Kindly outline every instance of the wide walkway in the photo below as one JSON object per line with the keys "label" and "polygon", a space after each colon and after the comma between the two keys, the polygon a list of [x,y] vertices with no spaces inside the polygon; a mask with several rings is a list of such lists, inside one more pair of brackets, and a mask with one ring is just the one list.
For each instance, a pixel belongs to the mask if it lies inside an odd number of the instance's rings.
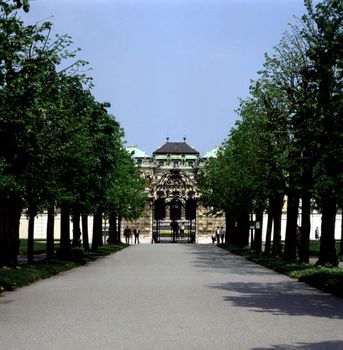
{"label": "wide walkway", "polygon": [[8,350],[35,349],[82,350],[155,349],[259,350],[275,349],[280,350],[301,349],[330,350],[343,349],[343,300],[321,292],[264,268],[248,262],[243,258],[232,255],[213,245],[163,244],[132,246],[120,252],[85,266],[7,294],[0,298],[0,348]]}

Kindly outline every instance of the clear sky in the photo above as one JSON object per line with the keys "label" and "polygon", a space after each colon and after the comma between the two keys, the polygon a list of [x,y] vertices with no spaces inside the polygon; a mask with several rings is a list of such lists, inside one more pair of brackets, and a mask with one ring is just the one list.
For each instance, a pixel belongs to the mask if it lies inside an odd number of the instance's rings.
{"label": "clear sky", "polygon": [[33,0],[30,14],[22,16],[30,23],[49,19],[54,23],[54,29],[58,34],[70,34],[76,47],[82,48],[78,57],[88,61],[92,70],[89,74],[94,78],[94,95],[99,102],[111,102],[110,113],[114,115],[124,129],[127,145],[137,145],[150,155],[165,142],[167,136],[172,141],[181,141],[187,136],[187,143],[203,154],[224,141],[237,118],[235,111],[239,103],[238,98],[247,98],[250,80],[256,78],[256,73],[263,65],[265,52],[271,53],[289,23],[295,23],[294,15],[300,17],[305,11],[303,0]]}

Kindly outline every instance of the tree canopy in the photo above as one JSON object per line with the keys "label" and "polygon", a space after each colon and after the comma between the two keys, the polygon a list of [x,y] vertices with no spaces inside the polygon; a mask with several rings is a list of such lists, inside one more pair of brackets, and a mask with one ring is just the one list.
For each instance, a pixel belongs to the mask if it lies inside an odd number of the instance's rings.
{"label": "tree canopy", "polygon": [[[72,48],[72,39],[67,35],[56,35],[52,37],[52,23],[48,22],[34,25],[25,25],[20,16],[22,12],[29,12],[29,1],[0,1],[0,151],[0,265],[15,266],[19,241],[19,220],[24,207],[32,218],[39,212],[55,206],[68,209],[67,216],[74,211],[86,214],[103,213],[120,208],[121,216],[129,218],[136,217],[141,212],[144,187],[139,174],[125,149],[123,138],[124,133],[117,120],[107,110],[110,104],[96,101],[92,93],[92,81],[80,68],[86,66],[86,62],[77,59],[77,51]],[[69,230],[60,235],[65,238],[61,249],[69,249]]]}
{"label": "tree canopy", "polygon": [[[286,258],[295,259],[296,232],[299,198],[302,206],[302,226],[301,259],[308,260],[309,218],[311,207],[316,206],[322,213],[322,231],[320,263],[338,265],[334,242],[334,228],[336,212],[338,205],[342,206],[343,132],[342,122],[343,12],[343,2],[336,0],[323,0],[314,7],[311,0],[305,0],[307,13],[289,28],[271,54],[266,54],[264,65],[260,72],[257,80],[251,83],[249,97],[241,100],[238,110],[239,120],[229,134],[228,138],[222,145],[218,158],[208,162],[199,178],[199,182],[205,203],[216,211],[224,211],[232,216],[245,211],[255,212],[259,207],[269,211],[270,216],[277,205],[273,200],[278,197],[281,211],[285,195],[287,200]],[[278,234],[274,233],[274,245],[278,243]],[[279,225],[281,217],[279,213],[278,217]]]}

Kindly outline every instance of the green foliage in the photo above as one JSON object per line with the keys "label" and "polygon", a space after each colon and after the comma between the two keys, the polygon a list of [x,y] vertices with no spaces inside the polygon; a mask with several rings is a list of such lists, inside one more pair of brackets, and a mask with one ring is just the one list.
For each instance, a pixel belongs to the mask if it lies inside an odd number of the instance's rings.
{"label": "green foliage", "polygon": [[[72,40],[68,35],[61,35],[51,38],[52,23],[46,22],[39,25],[25,26],[19,15],[19,10],[28,11],[29,1],[0,1],[0,139],[3,147],[0,147],[0,206],[8,207],[7,202],[16,202],[16,208],[20,212],[23,207],[28,208],[28,214],[35,215],[53,205],[65,204],[86,214],[93,214],[98,211],[109,214],[114,211],[129,219],[138,217],[144,208],[145,202],[144,184],[132,160],[124,148],[122,138],[124,133],[116,119],[107,112],[108,103],[97,102],[91,92],[91,79],[78,72],[79,66],[83,66],[87,63],[78,59],[62,70],[61,63],[74,61],[78,50],[71,50]],[[13,213],[11,232],[13,236],[10,240],[7,233],[0,227],[0,245],[7,241],[8,247],[3,247],[3,251],[10,251],[15,255],[18,230],[17,212]],[[2,252],[0,252],[0,266],[10,262],[2,261]],[[16,261],[14,255],[10,261]],[[2,217],[0,222],[6,219]]]}
{"label": "green foliage", "polygon": [[11,0],[13,1],[7,0],[4,1],[0,1],[0,8],[4,13],[8,15],[9,14],[13,11],[17,10],[21,8],[26,12],[28,12],[30,8],[29,0]]}
{"label": "green foliage", "polygon": [[121,148],[118,153],[116,158],[117,166],[111,177],[111,182],[107,194],[106,213],[116,212],[121,217],[127,220],[132,220],[138,218],[144,210],[146,204],[147,194],[145,190],[145,181],[140,175],[139,171],[134,162],[130,154],[123,148]]}
{"label": "green foliage", "polygon": [[[279,194],[300,195],[309,208],[309,198],[313,199],[318,208],[334,208],[322,214],[331,222],[330,215],[334,218],[336,204],[343,204],[343,126],[342,122],[343,60],[342,51],[343,33],[343,1],[333,0],[323,0],[313,7],[311,1],[304,2],[308,11],[296,25],[291,25],[271,54],[266,54],[264,65],[257,80],[251,83],[249,97],[241,100],[237,113],[241,118],[230,132],[228,138],[223,144],[217,159],[209,160],[199,178],[199,184],[205,205],[213,208],[213,212],[224,211],[234,216],[245,211],[251,211],[267,207],[268,201]],[[323,225],[322,230],[322,242],[327,242],[320,258],[324,261],[334,261],[334,225]]]}
{"label": "green foliage", "polygon": [[79,264],[71,261],[50,260],[50,261],[38,264],[29,265],[25,265],[21,266],[16,269],[4,268],[0,269],[0,291],[10,291],[15,289],[29,284],[44,278],[47,278],[53,275],[55,275],[63,271],[79,266]]}
{"label": "green foliage", "polygon": [[316,127],[313,134],[313,138],[320,149],[315,155],[316,162],[314,167],[316,182],[316,193],[319,203],[330,193],[338,203],[342,203],[342,170],[343,166],[342,159],[343,128],[341,123],[343,90],[343,55],[342,51],[343,29],[343,6],[341,1],[333,0],[328,0],[318,3],[314,8],[308,2],[309,13],[303,16],[304,27],[302,34],[309,43],[307,51],[310,66],[309,79],[312,83],[315,95],[313,102],[315,110],[314,117],[316,121]]}
{"label": "green foliage", "polygon": [[317,288],[321,289],[321,290],[335,295],[343,298],[343,274],[342,269],[338,268],[319,267],[319,268],[314,269],[307,271],[299,276],[295,275],[299,280]]}

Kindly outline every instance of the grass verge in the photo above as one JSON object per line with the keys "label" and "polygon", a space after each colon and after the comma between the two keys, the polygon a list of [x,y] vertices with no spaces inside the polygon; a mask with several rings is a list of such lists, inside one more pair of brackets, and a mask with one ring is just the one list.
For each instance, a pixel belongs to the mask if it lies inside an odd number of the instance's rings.
{"label": "grass verge", "polygon": [[[44,239],[35,239],[34,242],[34,253],[37,254],[42,254],[46,252],[46,240]],[[26,239],[20,239],[19,254],[20,255],[25,255],[27,254],[27,250],[28,240]],[[59,245],[59,240],[55,240],[54,243],[55,249],[58,249]]]}
{"label": "grass verge", "polygon": [[116,252],[128,246],[125,244],[117,244],[113,245],[107,245],[100,247],[97,252],[86,252],[80,248],[72,249],[71,253],[68,259],[58,260],[56,259],[46,260],[32,264],[24,264],[20,265],[15,269],[4,267],[0,269],[0,294],[6,291],[11,291],[32,283],[41,279],[49,278],[62,272],[88,263],[89,262]]}
{"label": "grass verge", "polygon": [[343,299],[343,269],[340,268],[316,266],[312,264],[303,264],[293,261],[286,261],[281,258],[263,255],[264,254],[257,254],[248,247],[240,248],[230,245],[220,245],[220,247],[229,251],[234,254],[238,255],[245,256],[248,260],[274,270],[275,271],[297,279],[323,291],[333,294]]}

